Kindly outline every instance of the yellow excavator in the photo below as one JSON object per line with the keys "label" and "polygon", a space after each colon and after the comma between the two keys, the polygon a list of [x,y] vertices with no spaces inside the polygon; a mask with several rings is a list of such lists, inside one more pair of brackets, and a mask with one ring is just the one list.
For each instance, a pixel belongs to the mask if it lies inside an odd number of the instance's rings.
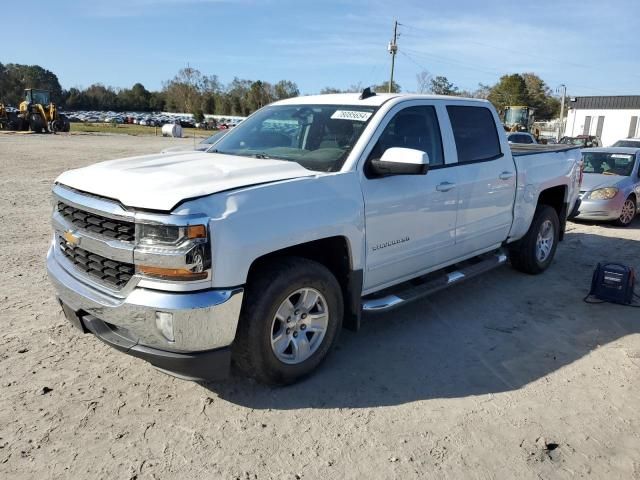
{"label": "yellow excavator", "polygon": [[50,93],[48,90],[30,89],[25,89],[25,100],[20,103],[18,112],[8,112],[4,106],[0,104],[0,127],[4,129],[13,130],[25,131],[29,130],[37,133],[46,133],[67,132],[71,129],[69,121],[65,115],[59,113],[55,104],[50,101]]}
{"label": "yellow excavator", "polygon": [[529,132],[534,122],[534,115],[535,109],[527,106],[506,106],[504,109],[504,124],[505,130],[511,132],[524,131]]}

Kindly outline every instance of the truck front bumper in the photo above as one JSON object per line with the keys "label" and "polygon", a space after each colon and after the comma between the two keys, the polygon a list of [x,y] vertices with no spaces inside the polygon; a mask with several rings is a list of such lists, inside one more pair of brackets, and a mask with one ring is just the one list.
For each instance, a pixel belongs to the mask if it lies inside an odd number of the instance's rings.
{"label": "truck front bumper", "polygon": [[[234,339],[243,297],[243,288],[178,293],[139,288],[133,288],[124,298],[116,297],[97,289],[73,271],[74,267],[57,256],[55,248],[50,248],[47,257],[47,270],[57,296],[69,321],[84,332],[90,332],[114,348],[145,360],[164,371],[185,378],[196,380],[213,380],[222,378],[228,374],[230,362],[230,346]],[[173,340],[166,337],[168,313],[171,319],[169,329],[173,334]],[[158,313],[164,314],[164,324],[157,321]]]}

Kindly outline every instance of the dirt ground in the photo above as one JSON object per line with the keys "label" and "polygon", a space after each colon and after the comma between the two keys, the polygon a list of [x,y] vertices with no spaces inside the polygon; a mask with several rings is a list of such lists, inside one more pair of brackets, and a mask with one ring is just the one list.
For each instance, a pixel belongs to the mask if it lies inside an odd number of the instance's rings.
{"label": "dirt ground", "polygon": [[151,153],[188,140],[119,136],[77,135],[42,136],[9,134],[0,136],[0,478],[119,479],[211,478],[234,479],[488,478],[549,479],[563,478],[640,479],[640,311],[619,306],[583,304],[595,263],[613,259],[640,268],[640,219],[629,229],[572,223],[549,271],[540,276],[526,276],[506,267],[394,312],[365,317],[360,333],[343,332],[337,349],[316,375],[297,385],[275,390],[238,377],[219,384],[202,385],[171,378],[143,362],[112,350],[92,336],[77,334],[62,316],[46,277],[44,261],[50,237],[50,189],[54,178],[63,170],[126,155]]}

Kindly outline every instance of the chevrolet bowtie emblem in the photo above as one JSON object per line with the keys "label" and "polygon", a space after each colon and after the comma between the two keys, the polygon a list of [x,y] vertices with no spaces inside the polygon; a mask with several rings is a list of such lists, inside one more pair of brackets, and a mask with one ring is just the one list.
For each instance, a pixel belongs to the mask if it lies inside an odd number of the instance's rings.
{"label": "chevrolet bowtie emblem", "polygon": [[80,237],[76,235],[71,231],[65,231],[63,234],[64,239],[66,240],[68,244],[75,246],[79,245],[80,241]]}

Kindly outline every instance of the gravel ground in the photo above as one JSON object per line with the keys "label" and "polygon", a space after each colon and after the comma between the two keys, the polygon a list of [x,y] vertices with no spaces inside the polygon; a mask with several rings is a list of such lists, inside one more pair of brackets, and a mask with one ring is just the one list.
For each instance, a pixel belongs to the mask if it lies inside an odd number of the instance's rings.
{"label": "gravel ground", "polygon": [[50,185],[63,170],[126,155],[151,153],[186,140],[124,136],[68,135],[44,136],[2,134],[0,146],[0,324],[0,478],[139,478],[309,479],[376,478],[559,478],[640,479],[640,317],[637,310],[611,305],[587,305],[583,301],[595,263],[609,258],[640,267],[640,219],[629,229],[572,223],[549,271],[540,276],[526,276],[505,267],[392,313],[366,317],[360,333],[343,332],[337,349],[316,375],[298,385],[274,390],[234,376],[224,383],[201,385],[168,377],[145,363],[112,350],[93,337],[76,333],[62,316],[46,277],[44,260],[50,237]]}

